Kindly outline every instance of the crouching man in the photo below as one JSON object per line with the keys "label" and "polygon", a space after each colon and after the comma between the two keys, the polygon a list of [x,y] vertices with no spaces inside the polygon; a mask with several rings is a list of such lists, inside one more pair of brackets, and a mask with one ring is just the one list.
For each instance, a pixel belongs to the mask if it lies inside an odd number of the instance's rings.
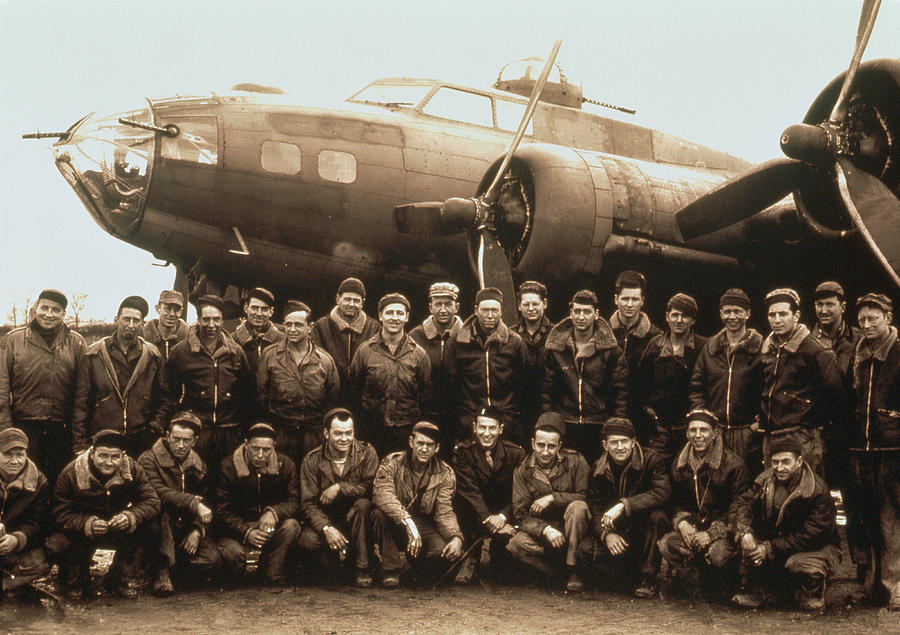
{"label": "crouching man", "polygon": [[587,534],[590,515],[585,501],[590,469],[582,455],[576,451],[562,448],[562,438],[565,432],[565,424],[561,415],[555,412],[545,412],[537,419],[532,445],[532,452],[515,471],[513,476],[512,505],[513,517],[520,530],[510,539],[507,549],[514,557],[550,576],[559,572],[559,560],[563,559],[568,572],[567,591],[583,591],[583,581],[576,568],[578,546]]}
{"label": "crouching man", "polygon": [[373,483],[378,464],[378,457],[372,446],[355,438],[355,425],[351,412],[343,408],[336,408],[326,413],[323,420],[325,443],[306,455],[300,468],[301,507],[305,523],[300,538],[300,548],[318,555],[323,570],[333,569],[336,562],[351,561],[355,568],[355,584],[360,587],[371,587],[372,580],[369,570],[371,545],[368,536],[367,527],[370,510]]}
{"label": "crouching man", "polygon": [[747,576],[747,587],[732,598],[733,603],[745,607],[758,607],[771,597],[777,586],[793,592],[800,606],[806,610],[821,610],[824,606],[826,579],[841,561],[840,539],[837,531],[835,506],[828,487],[813,471],[802,456],[800,442],[789,437],[771,443],[770,468],[762,473],[742,498],[735,535],[743,556],[743,571]]}
{"label": "crouching man", "polygon": [[415,424],[409,439],[409,450],[390,454],[383,459],[375,476],[373,501],[375,506],[371,516],[374,539],[380,546],[382,562],[382,586],[395,589],[399,584],[400,574],[404,567],[404,551],[417,563],[422,564],[425,559],[434,560],[439,557],[451,562],[460,556],[462,548],[462,535],[452,504],[456,486],[456,478],[451,467],[437,457],[441,432],[436,425],[423,421]]}
{"label": "crouching man", "polygon": [[671,493],[671,486],[667,466],[661,456],[651,449],[646,450],[636,441],[634,428],[630,420],[623,418],[609,418],[602,428],[604,452],[594,465],[587,496],[587,502],[591,515],[591,532],[579,547],[579,557],[589,557],[609,579],[621,580],[633,588],[635,597],[650,598],[655,594],[660,558],[657,542],[670,523],[664,510]]}
{"label": "crouching man", "polygon": [[703,578],[713,589],[721,576],[711,576],[707,565],[718,571],[731,561],[736,554],[732,533],[734,519],[740,506],[740,498],[747,490],[750,484],[744,461],[725,447],[723,440],[717,431],[718,419],[708,410],[696,409],[687,414],[687,442],[672,465],[672,479],[674,514],[673,521],[674,531],[667,534],[660,541],[661,554],[677,573],[707,573]]}
{"label": "crouching man", "polygon": [[136,575],[147,547],[158,540],[149,521],[160,512],[160,502],[144,471],[124,450],[130,442],[122,433],[112,430],[101,430],[92,437],[92,446],[64,468],[57,480],[54,492],[53,514],[58,530],[47,539],[46,548],[60,563],[60,580],[70,597],[97,597],[100,588],[92,584],[89,569],[94,551],[100,547],[114,549],[116,553],[106,578],[106,587],[123,597],[134,598],[138,593]]}
{"label": "crouching man", "polygon": [[21,429],[12,427],[0,431],[0,492],[3,502],[0,518],[0,567],[2,571],[2,586],[0,590],[0,599],[8,592],[27,584],[45,574],[49,569],[46,554],[42,546],[42,540],[50,521],[50,510],[49,506],[50,488],[47,479],[27,456],[28,437]]}
{"label": "crouching man", "polygon": [[164,596],[175,592],[171,577],[171,568],[176,567],[182,578],[187,580],[189,574],[199,574],[199,579],[208,579],[221,564],[221,555],[208,533],[213,514],[210,503],[206,502],[208,482],[206,465],[193,449],[202,427],[200,419],[190,412],[179,412],[171,419],[166,437],[156,440],[153,446],[139,457],[138,462],[161,501],[161,515],[153,522],[160,537],[156,553],[150,558],[155,577],[152,587],[153,594]]}
{"label": "crouching man", "polygon": [[269,584],[282,584],[287,581],[286,562],[300,535],[300,525],[294,517],[299,509],[299,481],[297,468],[290,458],[276,451],[276,430],[267,423],[256,423],[249,428],[244,442],[229,456],[222,461],[216,488],[217,514],[223,533],[219,546],[225,563],[235,572],[258,573],[262,581]]}

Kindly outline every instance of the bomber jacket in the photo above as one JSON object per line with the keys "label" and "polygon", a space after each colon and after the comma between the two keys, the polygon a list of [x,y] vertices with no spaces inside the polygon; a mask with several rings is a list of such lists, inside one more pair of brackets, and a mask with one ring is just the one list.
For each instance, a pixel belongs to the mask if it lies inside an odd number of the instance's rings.
{"label": "bomber jacket", "polygon": [[296,364],[288,347],[288,343],[286,339],[265,349],[256,370],[256,385],[261,411],[285,421],[298,423],[315,421],[316,425],[321,424],[321,417],[327,409],[338,401],[340,392],[340,380],[336,364],[330,355],[322,348],[311,341],[307,341],[307,349],[300,365]]}
{"label": "bomber jacket", "polygon": [[165,365],[165,381],[166,389],[159,419],[167,422],[178,408],[192,410],[207,425],[217,426],[243,423],[253,408],[255,384],[244,352],[228,334],[221,332],[217,347],[212,355],[203,347],[198,334],[199,327],[195,325],[190,330],[188,337],[172,349]]}
{"label": "bomber jacket", "polygon": [[527,367],[540,369],[543,365],[544,350],[547,338],[554,327],[553,323],[544,315],[539,324],[538,328],[533,334],[529,332],[525,320],[520,316],[516,324],[509,328],[514,332],[519,334],[526,346],[527,354]]}
{"label": "bomber jacket", "polygon": [[617,343],[610,326],[603,317],[598,317],[594,324],[593,334],[584,349],[584,356],[579,356],[575,346],[571,317],[567,318],[553,328],[547,338],[545,366],[542,394],[542,407],[544,411],[558,411],[567,424],[602,424],[610,416],[626,417],[627,399],[627,380],[628,370],[624,354]]}
{"label": "bomber jacket", "polygon": [[631,399],[646,409],[652,409],[657,424],[670,431],[674,429],[683,429],[687,426],[683,419],[690,407],[688,395],[690,381],[696,359],[707,339],[692,331],[685,342],[682,355],[675,355],[670,332],[666,331],[652,339],[646,346],[635,370],[635,380],[636,392]]}
{"label": "bomber jacket", "polygon": [[378,457],[373,447],[367,443],[359,440],[353,440],[342,474],[338,474],[335,470],[328,444],[322,445],[308,453],[303,459],[300,470],[300,506],[305,521],[317,532],[322,532],[325,526],[334,522],[328,515],[329,507],[323,507],[319,500],[321,492],[335,484],[339,484],[339,492],[334,503],[347,501],[351,503],[360,498],[371,498],[375,475],[378,468]]}
{"label": "bomber jacket", "polygon": [[41,335],[35,332],[33,320],[30,324],[13,330],[0,340],[0,429],[10,427],[22,421],[49,420],[69,423],[72,415],[79,367],[84,357],[86,346],[83,337],[63,324],[52,346],[48,345]]}
{"label": "bomber jacket", "polygon": [[492,466],[487,463],[484,450],[476,440],[469,439],[458,444],[454,450],[452,462],[457,479],[457,504],[467,506],[481,522],[493,514],[503,514],[508,521],[512,520],[511,502],[513,473],[526,456],[525,450],[517,444],[502,439],[498,440],[492,451]]}
{"label": "bomber jacket", "polygon": [[111,356],[110,346],[115,336],[111,335],[96,342],[89,347],[79,372],[72,423],[74,450],[79,451],[89,446],[91,435],[102,429],[114,429],[126,435],[143,432],[148,426],[159,432],[163,427],[157,418],[163,391],[163,359],[157,348],[139,337],[135,346],[139,347],[139,357],[131,377],[126,385],[122,386]]}
{"label": "bomber jacket", "polygon": [[143,336],[145,340],[156,346],[162,356],[164,364],[167,360],[172,348],[187,337],[190,328],[186,322],[180,319],[174,333],[168,338],[164,338],[159,329],[159,319],[151,319],[145,323],[143,330]]}
{"label": "bomber jacket", "polygon": [[852,432],[850,448],[871,451],[900,450],[900,344],[897,327],[891,326],[887,338],[873,349],[867,339],[861,339],[857,346],[853,362],[853,382],[856,395],[856,420]]}
{"label": "bomber jacket", "polygon": [[299,485],[298,470],[291,458],[279,453],[272,453],[268,465],[261,471],[256,470],[245,454],[246,443],[242,445],[222,461],[216,486],[216,514],[218,522],[226,535],[243,542],[250,530],[256,528],[260,517],[267,511],[273,512],[277,522],[296,516],[299,509]]}
{"label": "bomber jacket", "polygon": [[49,532],[51,519],[50,512],[50,485],[47,479],[30,459],[26,459],[26,463],[21,472],[5,486],[0,480],[0,521],[4,525],[6,533],[15,536],[18,542],[15,552],[19,552],[39,546],[42,542],[42,538]]}
{"label": "bomber jacket", "polygon": [[387,426],[400,426],[413,424],[417,422],[430,398],[431,384],[431,365],[427,353],[408,335],[404,335],[395,351],[391,353],[380,332],[360,345],[355,354],[350,369],[350,382],[361,409],[368,415],[382,422]]}
{"label": "bomber jacket", "polygon": [[671,496],[671,484],[667,465],[661,456],[651,449],[645,450],[635,441],[631,457],[623,468],[618,482],[616,482],[609,453],[605,451],[595,463],[590,480],[586,501],[591,512],[592,532],[603,539],[609,532],[602,524],[602,517],[610,508],[621,502],[624,506],[623,524],[629,519],[666,506]]}
{"label": "bomber jacket", "polygon": [[774,505],[776,480],[773,471],[769,469],[760,474],[741,497],[737,516],[735,536],[740,537],[749,529],[756,539],[766,543],[775,559],[783,560],[795,553],[820,550],[830,544],[840,549],[840,538],[837,530],[835,506],[827,484],[804,462],[800,468],[801,473],[779,508]]}
{"label": "bomber jacket", "polygon": [[641,311],[637,324],[629,330],[621,320],[617,311],[609,318],[609,323],[619,346],[624,352],[630,373],[635,369],[646,347],[652,339],[661,334],[661,330],[650,322],[649,317]]}
{"label": "bomber jacket", "polygon": [[836,356],[831,350],[825,349],[811,337],[807,328],[800,323],[786,341],[779,344],[771,333],[764,342],[761,350],[765,381],[761,407],[762,412],[760,429],[769,434],[791,429],[824,427],[831,417],[835,403],[839,398],[843,386]]}
{"label": "bomber jacket", "polygon": [[550,522],[544,518],[532,516],[530,510],[532,503],[545,495],[552,494],[553,502],[542,514],[546,516],[560,515],[571,502],[585,500],[590,476],[590,469],[584,457],[577,451],[561,447],[556,461],[547,473],[538,466],[534,453],[529,454],[514,472],[512,494],[512,509],[513,517],[520,530],[538,539]]}
{"label": "bomber jacket", "polygon": [[519,335],[512,331],[501,321],[495,330],[483,340],[476,326],[476,318],[474,314],[466,320],[450,347],[447,356],[447,364],[458,400],[458,411],[463,416],[474,417],[483,406],[490,405],[501,411],[508,432],[518,413],[517,399],[520,394],[520,388],[527,361],[527,352],[525,344]]}
{"label": "bomber jacket", "polygon": [[[196,519],[196,506],[207,498],[207,466],[195,451],[191,450],[187,458],[179,464],[172,455],[165,440],[159,438],[150,449],[141,454],[137,461],[145,472],[150,483],[160,499],[162,511],[169,512],[176,521],[193,520],[195,527],[205,534],[205,526]],[[212,503],[207,502],[207,506],[212,507]]]}
{"label": "bomber jacket", "polygon": [[428,355],[431,363],[431,374],[432,384],[431,401],[426,407],[426,414],[430,416],[442,417],[452,410],[453,404],[450,387],[450,375],[446,365],[446,353],[451,341],[458,333],[462,325],[462,321],[458,316],[454,316],[450,328],[441,333],[438,330],[433,317],[429,316],[422,323],[411,330],[409,334],[412,339],[423,348]]}
{"label": "bomber jacket", "polygon": [[727,429],[749,427],[759,415],[760,398],[763,388],[763,372],[761,356],[762,336],[751,328],[733,349],[729,349],[727,334],[724,328],[702,347],[695,363],[689,386],[690,408],[704,408],[716,415],[721,426]]}
{"label": "bomber jacket", "polygon": [[351,323],[344,321],[335,305],[328,315],[320,317],[312,326],[309,337],[328,352],[332,357],[337,365],[340,377],[342,390],[342,397],[348,404],[351,396],[349,380],[349,370],[354,355],[361,344],[371,338],[381,330],[381,326],[378,321],[368,316],[361,310]]}
{"label": "bomber jacket", "polygon": [[145,472],[131,457],[125,456],[119,469],[105,483],[101,483],[90,467],[90,449],[80,454],[64,468],[57,480],[54,490],[53,516],[59,529],[66,532],[83,534],[93,538],[90,527],[93,519],[108,520],[121,512],[128,518],[132,532],[142,523],[155,517],[160,511],[160,501]]}
{"label": "bomber jacket", "polygon": [[713,541],[731,534],[741,504],[740,499],[751,483],[743,460],[725,447],[721,434],[715,438],[712,446],[695,470],[691,462],[692,448],[688,442],[672,465],[673,510],[673,525],[676,529],[682,520],[686,520],[698,529],[707,531]]}
{"label": "bomber jacket", "polygon": [[849,324],[846,320],[842,320],[841,328],[832,342],[820,329],[817,323],[811,330],[811,336],[826,349],[834,350],[842,376],[846,377],[851,375],[853,359],[858,342],[862,339],[862,332]]}
{"label": "bomber jacket", "polygon": [[410,464],[410,451],[402,451],[389,454],[382,460],[377,470],[374,482],[373,504],[394,522],[401,525],[407,518],[413,518],[413,514],[431,519],[442,538],[447,541],[455,537],[463,538],[452,504],[456,485],[456,477],[451,467],[435,456],[425,467],[421,480],[414,474]]}
{"label": "bomber jacket", "polygon": [[274,344],[280,343],[286,339],[286,335],[273,323],[270,322],[268,327],[265,332],[259,334],[251,333],[245,320],[232,332],[232,337],[235,341],[245,352],[251,372],[255,372],[266,348]]}

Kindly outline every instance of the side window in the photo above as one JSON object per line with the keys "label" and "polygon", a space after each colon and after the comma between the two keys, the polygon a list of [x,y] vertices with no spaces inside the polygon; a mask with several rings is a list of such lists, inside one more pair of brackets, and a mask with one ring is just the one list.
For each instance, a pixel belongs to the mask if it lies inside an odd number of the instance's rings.
{"label": "side window", "polygon": [[174,137],[161,136],[161,154],[163,158],[193,162],[211,165],[217,165],[218,138],[216,121],[215,117],[175,117],[165,119],[158,124],[162,126],[173,124],[179,127],[179,134]]}
{"label": "side window", "polygon": [[487,127],[493,127],[493,119],[491,99],[486,96],[445,87],[441,87],[432,97],[423,108],[424,113],[435,116]]}
{"label": "side window", "polygon": [[318,171],[321,178],[327,181],[342,183],[352,183],[356,180],[357,174],[357,164],[356,157],[349,153],[330,150],[322,150],[318,156]]}
{"label": "side window", "polygon": [[[501,129],[514,132],[517,128],[526,110],[526,105],[521,103],[509,101],[497,98],[495,99],[497,119],[497,127]],[[525,134],[529,136],[533,136],[533,117],[529,122]]]}
{"label": "side window", "polygon": [[299,173],[301,168],[301,151],[299,147],[291,143],[269,140],[265,140],[261,146],[261,166],[266,171],[279,174],[290,175],[295,175]]}

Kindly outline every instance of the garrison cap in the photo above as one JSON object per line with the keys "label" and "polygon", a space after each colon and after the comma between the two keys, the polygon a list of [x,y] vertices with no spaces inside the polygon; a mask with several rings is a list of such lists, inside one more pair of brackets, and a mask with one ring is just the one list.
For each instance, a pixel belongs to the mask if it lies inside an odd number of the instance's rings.
{"label": "garrison cap", "polygon": [[486,287],[477,291],[475,298],[475,305],[477,306],[481,302],[487,300],[495,300],[503,304],[503,294],[501,290],[495,287]]}
{"label": "garrison cap", "polygon": [[799,296],[795,290],[788,288],[779,288],[769,292],[765,297],[765,304],[767,307],[774,303],[785,302],[791,303],[795,311],[800,307],[800,300]]}
{"label": "garrison cap", "polygon": [[149,306],[147,301],[143,297],[134,295],[125,298],[119,305],[117,315],[125,308],[129,308],[137,310],[140,312],[142,319],[146,317],[149,312]]}
{"label": "garrison cap", "polygon": [[354,277],[350,277],[341,282],[338,288],[337,294],[341,295],[345,293],[354,293],[364,298],[366,297],[366,290],[362,281]]}
{"label": "garrison cap", "polygon": [[256,287],[248,291],[245,303],[249,303],[249,299],[255,298],[265,303],[271,307],[275,305],[275,297],[271,292],[264,288],[260,287]]}
{"label": "garrison cap", "polygon": [[163,290],[160,294],[158,303],[163,304],[177,304],[182,307],[184,306],[184,297],[181,292],[173,290]]}
{"label": "garrison cap", "polygon": [[718,418],[709,410],[701,408],[695,408],[685,415],[684,420],[688,424],[693,421],[699,421],[707,423],[709,425],[715,430],[719,423]]}
{"label": "garrison cap", "polygon": [[502,413],[496,408],[492,406],[483,406],[479,411],[476,416],[476,418],[481,417],[491,419],[497,421],[498,423],[502,421]]}
{"label": "garrison cap", "polygon": [[68,301],[65,295],[60,291],[53,289],[44,289],[38,296],[38,300],[45,299],[55,302],[61,305],[63,309],[66,309]]}
{"label": "garrison cap", "polygon": [[20,429],[15,427],[11,427],[0,431],[0,452],[6,452],[13,448],[22,448],[27,450],[29,443],[26,433]]}
{"label": "garrison cap", "polygon": [[197,436],[202,432],[202,422],[196,415],[189,411],[182,411],[175,414],[170,421],[170,427],[175,424],[192,429]]}
{"label": "garrison cap", "polygon": [[336,407],[326,412],[323,418],[323,424],[326,429],[330,427],[331,422],[335,419],[343,421],[348,419],[353,420],[353,415],[348,409],[341,407]]}
{"label": "garrison cap", "polygon": [[541,414],[535,424],[534,429],[536,433],[539,430],[544,430],[555,431],[562,437],[564,436],[566,429],[566,425],[560,413],[549,411]]}
{"label": "garrison cap", "polygon": [[730,288],[720,297],[719,307],[720,309],[726,306],[736,306],[750,311],[751,305],[750,299],[745,291],[739,288]]}
{"label": "garrison cap", "polygon": [[263,422],[258,422],[249,427],[245,436],[247,440],[254,438],[270,438],[274,440],[276,437],[276,431],[270,424]]}
{"label": "garrison cap", "polygon": [[433,423],[426,421],[418,421],[413,427],[412,434],[420,433],[439,443],[440,441],[440,429]]}
{"label": "garrison cap", "polygon": [[632,270],[626,270],[619,274],[615,282],[615,288],[617,292],[623,288],[638,288],[645,289],[646,285],[646,279],[644,275],[639,272]]}
{"label": "garrison cap", "polygon": [[879,308],[885,312],[892,312],[892,300],[884,294],[876,293],[867,293],[859,298],[856,302],[856,308],[858,309],[864,306],[873,306]]}
{"label": "garrison cap", "polygon": [[217,295],[208,294],[200,297],[197,302],[198,311],[201,311],[204,306],[210,306],[216,308],[221,312],[224,313],[225,309],[224,301]]}
{"label": "garrison cap", "polygon": [[405,306],[408,313],[411,309],[409,301],[404,295],[397,293],[389,293],[381,298],[378,303],[378,313],[380,314],[384,308],[391,304],[399,303]]}
{"label": "garrison cap", "polygon": [[629,419],[620,417],[611,417],[602,425],[602,436],[607,437],[613,435],[625,436],[631,438],[635,438],[635,432],[633,424]]}
{"label": "garrison cap", "polygon": [[815,290],[813,295],[813,299],[816,300],[829,297],[836,296],[842,300],[844,299],[845,295],[843,288],[839,283],[832,281],[825,281],[818,285]]}
{"label": "garrison cap", "polygon": [[691,317],[696,318],[698,311],[698,306],[696,300],[692,297],[684,293],[677,293],[670,298],[667,304],[667,311],[677,310]]}
{"label": "garrison cap", "polygon": [[296,300],[289,300],[285,303],[284,310],[284,316],[288,315],[295,312],[300,312],[302,311],[307,313],[307,319],[311,311],[310,307],[304,303]]}
{"label": "garrison cap", "polygon": [[459,289],[457,285],[449,282],[438,282],[430,285],[428,294],[429,298],[438,297],[450,297],[454,300],[457,300],[459,295]]}
{"label": "garrison cap", "polygon": [[104,429],[95,433],[92,437],[92,447],[103,447],[116,449],[127,450],[129,446],[128,438],[120,432],[110,429]]}
{"label": "garrison cap", "polygon": [[543,283],[536,281],[525,281],[518,287],[517,294],[519,298],[526,293],[534,293],[539,295],[543,301],[547,299],[547,288]]}
{"label": "garrison cap", "polygon": [[773,441],[770,446],[769,451],[769,455],[770,457],[783,452],[792,452],[799,456],[802,456],[802,448],[798,440],[789,434]]}
{"label": "garrison cap", "polygon": [[600,305],[597,296],[592,290],[583,289],[576,292],[573,296],[570,302],[570,306],[576,304],[590,305],[596,308]]}

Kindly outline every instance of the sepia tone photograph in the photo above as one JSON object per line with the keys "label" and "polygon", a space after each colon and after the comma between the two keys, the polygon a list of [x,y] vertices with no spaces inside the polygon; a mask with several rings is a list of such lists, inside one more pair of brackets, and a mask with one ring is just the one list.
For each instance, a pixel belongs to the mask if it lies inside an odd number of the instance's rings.
{"label": "sepia tone photograph", "polygon": [[509,632],[891,632],[900,629],[900,350],[893,312],[900,282],[900,2],[872,0],[431,2],[167,0],[136,7],[105,0],[1,0],[3,237],[0,317],[0,629],[10,632],[94,631]]}

